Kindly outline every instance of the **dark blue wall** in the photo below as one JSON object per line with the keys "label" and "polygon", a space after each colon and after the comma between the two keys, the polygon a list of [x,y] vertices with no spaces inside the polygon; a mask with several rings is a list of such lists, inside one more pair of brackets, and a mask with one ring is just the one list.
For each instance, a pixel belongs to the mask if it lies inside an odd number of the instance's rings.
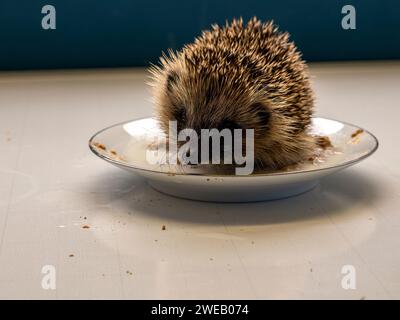
{"label": "dark blue wall", "polygon": [[[254,15],[264,20],[273,19],[282,29],[290,32],[293,39],[304,53],[304,58],[308,60],[400,59],[400,1],[392,0],[302,0],[256,1],[252,0],[216,1],[209,0],[193,1],[154,0],[140,1],[116,0],[0,0],[0,69],[64,68],[75,67],[106,67],[148,65],[149,62],[155,62],[162,51],[168,48],[178,49],[186,42],[192,41],[195,36],[212,23],[222,23],[227,19],[241,16],[246,19]],[[353,4],[357,11],[357,30],[342,30],[341,25],[341,7],[346,4]],[[57,30],[42,30],[41,25],[41,8],[46,4],[55,5],[57,12]]]}

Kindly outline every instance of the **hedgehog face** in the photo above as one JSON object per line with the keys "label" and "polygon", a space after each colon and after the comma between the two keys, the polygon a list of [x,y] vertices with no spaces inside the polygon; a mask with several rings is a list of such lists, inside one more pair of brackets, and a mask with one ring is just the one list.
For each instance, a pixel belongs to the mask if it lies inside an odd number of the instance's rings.
{"label": "hedgehog face", "polygon": [[[163,82],[161,86],[165,89],[158,92],[157,99],[158,113],[161,126],[167,133],[169,121],[176,120],[178,131],[189,128],[195,130],[200,137],[200,129],[216,129],[220,131],[227,129],[232,131],[232,138],[234,135],[233,130],[238,129],[244,130],[249,129],[254,129],[254,145],[256,149],[263,149],[268,141],[268,134],[271,124],[271,111],[268,107],[268,103],[260,90],[256,93],[243,86],[234,92],[228,87],[225,79],[219,75],[210,73],[200,76],[189,69],[180,67],[163,73]],[[245,151],[245,131],[242,131],[242,146]],[[256,159],[259,153],[255,149]]]}
{"label": "hedgehog face", "polygon": [[160,109],[160,121],[165,122],[175,119],[178,123],[178,129],[190,128],[195,130],[215,128],[219,130],[226,129],[252,129],[257,130],[256,135],[261,138],[265,136],[270,121],[271,113],[263,96],[261,90],[256,93],[250,91],[239,83],[234,92],[223,76],[210,73],[199,75],[183,68],[177,71],[173,70],[167,71],[163,85],[165,89],[159,98],[158,105]]}

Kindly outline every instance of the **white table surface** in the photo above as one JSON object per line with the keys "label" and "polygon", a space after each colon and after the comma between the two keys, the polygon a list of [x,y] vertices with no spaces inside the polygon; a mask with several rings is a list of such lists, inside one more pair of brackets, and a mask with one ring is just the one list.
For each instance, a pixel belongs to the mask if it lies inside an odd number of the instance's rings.
{"label": "white table surface", "polygon": [[[376,134],[381,144],[377,153],[358,165],[322,180],[317,188],[303,195],[279,201],[244,204],[217,204],[176,199],[154,191],[141,179],[122,171],[95,157],[88,149],[87,139],[99,129],[118,122],[152,114],[149,91],[145,83],[147,73],[138,69],[0,73],[0,298],[70,299],[75,298],[145,298],[161,299],[224,298],[228,299],[311,298],[340,298],[349,299],[400,298],[400,154],[398,150],[400,135],[400,62],[395,62],[315,64],[310,65],[317,98],[317,114],[363,126]],[[344,290],[341,285],[343,265],[353,265],[356,271],[356,289]],[[44,265],[53,265],[56,271],[56,290],[46,290],[41,287]]]}

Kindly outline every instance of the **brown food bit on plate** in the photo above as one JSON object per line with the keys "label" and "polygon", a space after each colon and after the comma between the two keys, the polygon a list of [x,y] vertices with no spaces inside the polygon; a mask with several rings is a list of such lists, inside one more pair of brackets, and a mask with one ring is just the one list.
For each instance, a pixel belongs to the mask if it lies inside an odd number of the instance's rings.
{"label": "brown food bit on plate", "polygon": [[351,134],[351,138],[355,138],[356,137],[365,131],[363,129],[359,129],[357,130],[353,133]]}
{"label": "brown food bit on plate", "polygon": [[333,147],[333,146],[329,137],[327,136],[318,136],[317,138],[316,136],[316,141],[317,145],[323,149],[327,149],[328,148]]}
{"label": "brown food bit on plate", "polygon": [[107,150],[106,149],[105,145],[98,142],[94,142],[93,145],[98,148],[103,150]]}

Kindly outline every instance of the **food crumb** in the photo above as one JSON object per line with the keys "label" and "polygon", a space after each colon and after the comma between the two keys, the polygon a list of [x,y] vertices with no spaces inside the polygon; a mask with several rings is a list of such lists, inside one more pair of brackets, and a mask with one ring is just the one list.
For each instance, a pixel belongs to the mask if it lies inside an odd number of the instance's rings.
{"label": "food crumb", "polygon": [[70,259],[71,258],[74,257],[74,254],[69,254]]}
{"label": "food crumb", "polygon": [[103,150],[107,150],[106,149],[105,145],[98,142],[94,142],[93,145],[98,148]]}
{"label": "food crumb", "polygon": [[91,227],[88,225],[83,225],[82,228],[84,229],[88,229]]}
{"label": "food crumb", "polygon": [[327,136],[319,136],[317,137],[316,138],[316,142],[318,146],[325,150],[326,149],[332,147],[334,147],[333,146],[329,137]]}
{"label": "food crumb", "polygon": [[166,230],[166,226],[164,224],[161,229],[162,230],[164,230],[162,231]]}
{"label": "food crumb", "polygon": [[110,149],[110,153],[115,156],[117,155],[117,152],[116,151],[112,149],[111,151]]}
{"label": "food crumb", "polygon": [[363,129],[359,129],[357,130],[353,133],[351,134],[351,138],[355,138],[356,137],[365,131]]}
{"label": "food crumb", "polygon": [[130,271],[128,270],[127,269],[126,274],[131,275],[132,275],[134,274]]}

